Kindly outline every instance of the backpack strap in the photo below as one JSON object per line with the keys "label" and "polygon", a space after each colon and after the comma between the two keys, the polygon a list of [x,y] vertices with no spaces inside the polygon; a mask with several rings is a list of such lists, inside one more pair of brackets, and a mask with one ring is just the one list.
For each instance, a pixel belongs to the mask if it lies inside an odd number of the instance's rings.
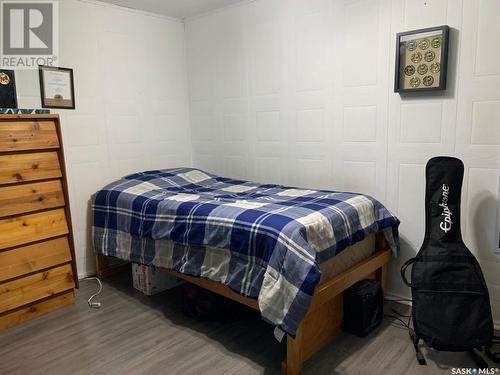
{"label": "backpack strap", "polygon": [[406,275],[406,271],[409,266],[414,263],[417,259],[418,258],[414,257],[407,260],[402,266],[400,271],[401,273],[401,277],[404,283],[409,287],[413,287],[411,283],[407,280]]}

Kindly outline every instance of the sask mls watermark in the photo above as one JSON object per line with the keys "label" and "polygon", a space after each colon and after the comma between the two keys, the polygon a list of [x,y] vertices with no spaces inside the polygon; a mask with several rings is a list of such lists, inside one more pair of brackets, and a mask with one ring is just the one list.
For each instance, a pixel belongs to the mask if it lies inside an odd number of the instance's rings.
{"label": "sask mls watermark", "polygon": [[7,69],[38,69],[39,65],[53,66],[58,57],[58,1],[0,0],[0,10],[1,30],[0,67]]}
{"label": "sask mls watermark", "polygon": [[488,368],[474,368],[470,367],[468,368],[451,368],[451,375],[495,375],[499,373],[499,368],[494,367]]}

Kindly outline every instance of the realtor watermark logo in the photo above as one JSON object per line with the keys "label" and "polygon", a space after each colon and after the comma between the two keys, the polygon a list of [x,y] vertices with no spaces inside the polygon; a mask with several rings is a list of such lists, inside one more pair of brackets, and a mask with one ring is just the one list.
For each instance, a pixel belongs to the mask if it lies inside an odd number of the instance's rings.
{"label": "realtor watermark logo", "polygon": [[58,1],[0,0],[1,39],[0,58],[0,67],[7,69],[38,69],[39,65],[53,66],[58,57]]}

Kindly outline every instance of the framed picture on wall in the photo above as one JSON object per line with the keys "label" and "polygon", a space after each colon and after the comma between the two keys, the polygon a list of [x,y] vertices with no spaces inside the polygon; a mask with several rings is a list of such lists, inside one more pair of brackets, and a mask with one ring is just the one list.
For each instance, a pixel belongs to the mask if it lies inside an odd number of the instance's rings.
{"label": "framed picture on wall", "polygon": [[68,68],[45,66],[39,66],[39,74],[41,94],[42,104],[43,109],[44,108],[75,109],[75,98],[74,87],[73,70]]}
{"label": "framed picture on wall", "polygon": [[446,90],[446,84],[448,53],[449,39],[449,27],[445,25],[444,26],[434,27],[399,33],[397,34],[395,72],[395,86],[394,91],[402,93],[409,92]]}

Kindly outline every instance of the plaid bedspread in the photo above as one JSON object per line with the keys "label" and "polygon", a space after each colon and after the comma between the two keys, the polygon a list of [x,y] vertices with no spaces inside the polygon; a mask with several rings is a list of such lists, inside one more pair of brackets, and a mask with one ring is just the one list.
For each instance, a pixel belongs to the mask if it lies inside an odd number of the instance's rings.
{"label": "plaid bedspread", "polygon": [[347,247],[363,239],[372,233],[383,230],[389,243],[396,253],[399,221],[378,201],[368,196],[350,193],[302,189],[270,184],[266,185],[220,177],[193,168],[180,168],[142,172],[130,175],[108,185],[94,195],[92,200],[93,220],[93,240],[96,253],[144,264],[173,269],[181,273],[208,278],[223,283],[242,295],[256,298],[263,318],[293,336],[309,307],[314,290],[320,279],[319,263],[334,256]]}

